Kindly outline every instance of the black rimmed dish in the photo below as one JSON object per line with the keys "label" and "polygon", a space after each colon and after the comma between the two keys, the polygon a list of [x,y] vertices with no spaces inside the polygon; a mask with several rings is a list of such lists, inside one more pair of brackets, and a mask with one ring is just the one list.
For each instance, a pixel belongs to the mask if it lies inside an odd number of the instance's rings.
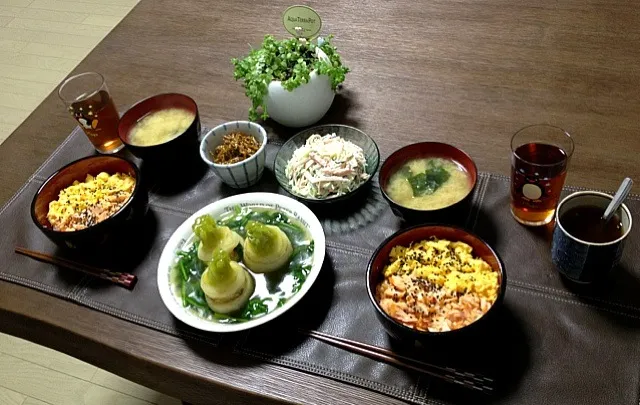
{"label": "black rimmed dish", "polygon": [[[373,139],[359,129],[346,125],[331,124],[327,125],[322,125],[306,129],[298,133],[292,137],[281,147],[276,156],[275,161],[275,173],[280,186],[295,198],[306,203],[313,204],[325,204],[343,201],[352,197],[365,187],[365,185],[369,183],[375,174],[379,166],[380,156],[377,145]],[[362,148],[366,162],[366,166],[365,170],[369,177],[366,181],[360,183],[357,187],[342,195],[325,198],[314,198],[306,196],[302,196],[295,193],[290,184],[285,172],[288,163],[297,149],[305,145],[308,138],[314,134],[318,134],[322,136],[334,133],[345,140],[350,142]]]}
{"label": "black rimmed dish", "polygon": [[[395,233],[384,241],[373,254],[369,262],[366,273],[366,288],[377,318],[389,335],[399,340],[412,343],[419,342],[427,344],[441,338],[463,337],[473,333],[479,333],[486,329],[490,322],[495,317],[503,301],[506,288],[506,273],[504,265],[497,253],[483,240],[477,236],[461,228],[443,225],[418,225]],[[408,246],[413,243],[434,238],[463,242],[471,246],[473,250],[473,256],[483,258],[499,275],[499,287],[496,300],[484,315],[475,321],[461,328],[443,332],[437,332],[421,331],[407,326],[395,320],[384,311],[376,298],[376,288],[382,280],[382,273],[384,268],[389,262],[389,254],[394,246]]]}
{"label": "black rimmed dish", "polygon": [[[134,163],[126,159],[116,156],[90,156],[75,161],[63,167],[49,177],[37,191],[32,201],[31,208],[31,216],[36,227],[55,243],[59,246],[78,250],[82,249],[87,253],[95,253],[103,247],[119,241],[141,222],[147,208],[148,196],[143,184],[140,172]],[[50,202],[57,199],[61,190],[71,185],[75,181],[83,182],[88,174],[95,176],[104,171],[109,174],[124,173],[133,177],[136,181],[132,194],[119,211],[102,221],[85,229],[74,231],[55,231],[47,218]]]}
{"label": "black rimmed dish", "polygon": [[[197,105],[193,99],[185,95],[176,93],[167,93],[153,96],[138,102],[125,112],[121,118],[118,127],[118,135],[131,153],[142,160],[145,167],[150,167],[152,171],[169,172],[181,172],[183,168],[201,165],[198,152],[201,127],[198,109]],[[179,135],[163,143],[144,146],[132,144],[130,140],[130,135],[132,130],[140,120],[152,113],[173,108],[182,109],[194,114],[194,118],[190,126]]]}
{"label": "black rimmed dish", "polygon": [[574,234],[578,229],[572,229],[570,221],[574,223],[578,222],[581,233],[597,232],[601,238],[606,231],[605,224],[594,222],[599,220],[598,216],[591,217],[585,212],[574,211],[578,217],[572,217],[572,210],[583,208],[592,209],[599,215],[603,214],[613,197],[604,193],[592,191],[584,191],[574,193],[564,198],[559,204],[555,214],[556,222],[551,250],[553,263],[561,274],[571,281],[584,284],[591,283],[606,276],[620,262],[626,239],[632,229],[632,216],[627,206],[623,203],[607,224],[615,226],[616,221],[619,225],[619,234],[609,238],[610,240],[596,242],[587,240],[583,235]]}
{"label": "black rimmed dish", "polygon": [[[386,159],[380,170],[380,187],[384,196],[395,215],[407,222],[418,223],[424,223],[428,222],[439,223],[444,222],[462,224],[471,206],[471,201],[477,182],[478,171],[474,162],[470,156],[460,149],[448,144],[436,142],[423,142],[409,145],[396,151]],[[425,158],[440,158],[450,160],[462,167],[467,174],[470,184],[468,193],[460,200],[446,207],[431,209],[415,209],[402,205],[390,197],[386,191],[391,177],[408,162],[415,159],[423,159]]]}

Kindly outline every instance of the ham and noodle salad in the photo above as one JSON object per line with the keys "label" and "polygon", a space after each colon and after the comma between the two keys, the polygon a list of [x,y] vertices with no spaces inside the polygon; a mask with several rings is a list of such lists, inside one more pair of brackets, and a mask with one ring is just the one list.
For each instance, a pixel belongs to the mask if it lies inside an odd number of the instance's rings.
{"label": "ham and noodle salad", "polygon": [[484,259],[473,257],[471,246],[462,242],[433,239],[413,243],[408,247],[394,246],[389,254],[390,264],[383,269],[383,281],[377,286],[376,293],[377,299],[382,309],[390,316],[404,325],[421,331],[442,332],[461,328],[474,322],[483,316],[497,299],[499,286],[499,275]]}
{"label": "ham and noodle salad", "polygon": [[303,197],[322,199],[340,196],[351,191],[370,178],[366,171],[366,160],[362,148],[334,134],[322,136],[317,133],[309,137],[304,145],[295,150],[285,169],[285,174],[294,193]]}

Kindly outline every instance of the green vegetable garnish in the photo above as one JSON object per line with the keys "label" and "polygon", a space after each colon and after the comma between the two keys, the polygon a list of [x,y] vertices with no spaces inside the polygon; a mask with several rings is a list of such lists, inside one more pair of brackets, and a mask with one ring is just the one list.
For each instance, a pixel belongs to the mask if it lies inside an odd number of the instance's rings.
{"label": "green vegetable garnish", "polygon": [[214,285],[223,285],[228,283],[235,278],[235,271],[231,265],[231,260],[229,254],[223,250],[219,250],[213,254],[213,260],[209,263],[207,272],[205,273],[207,277],[207,283]]}
{"label": "green vegetable garnish", "polygon": [[[236,276],[245,271],[236,262],[243,258],[245,249],[239,244],[229,253],[213,252],[211,261],[203,262],[198,256],[198,247],[203,245],[198,239],[185,251],[179,251],[172,279],[176,286],[176,294],[179,294],[182,305],[206,319],[212,319],[221,323],[239,323],[262,316],[285,304],[302,287],[312,267],[314,246],[305,229],[281,212],[269,210],[257,210],[237,206],[219,219],[215,228],[220,229],[228,229],[230,233],[248,237],[248,228],[260,229],[255,236],[259,239],[263,227],[269,229],[271,225],[279,229],[276,249],[267,253],[282,252],[286,260],[284,266],[280,266],[274,271],[265,275],[267,279],[267,288],[257,290],[244,306],[233,312],[225,313],[217,312],[209,307],[201,283],[203,279],[216,290],[211,292],[207,285],[203,286],[211,293],[228,295],[232,292],[234,285],[240,285],[241,277],[233,278],[228,283],[224,281],[229,273],[227,269],[236,267]],[[292,251],[288,253],[280,247],[282,243],[292,245]],[[211,223],[206,218],[199,222],[200,226],[210,227]],[[267,258],[269,265],[276,259]]]}
{"label": "green vegetable garnish", "polygon": [[192,308],[201,314],[209,313],[209,309],[205,301],[204,294],[200,286],[200,278],[207,266],[198,258],[196,244],[193,244],[188,251],[181,251],[177,253],[178,259],[176,266],[177,272],[175,282],[179,284],[179,289],[183,306]]}
{"label": "green vegetable garnish", "polygon": [[241,241],[241,237],[236,233],[232,231],[226,226],[218,226],[215,220],[210,215],[204,215],[197,218],[192,226],[192,230],[200,241],[198,252],[198,256],[201,260],[206,262],[211,261],[216,250],[221,249],[231,254]]}
{"label": "green vegetable garnish", "polygon": [[205,296],[205,301],[211,310],[217,313],[226,314],[233,314],[245,307],[254,293],[255,289],[255,281],[252,275],[237,262],[232,261],[228,252],[221,250],[217,250],[214,254],[212,259],[209,263],[207,269],[202,276],[200,286]]}
{"label": "green vegetable garnish", "polygon": [[278,239],[278,235],[275,234],[274,229],[268,227],[262,223],[254,221],[249,221],[246,226],[247,234],[247,239],[251,245],[252,249],[257,253],[262,254],[266,254],[273,249]]}
{"label": "green vegetable garnish", "polygon": [[[289,92],[310,81],[310,73],[314,70],[321,75],[326,75],[330,78],[331,86],[335,90],[337,86],[345,80],[345,76],[350,70],[343,65],[335,47],[331,45],[332,36],[323,39],[320,45],[311,41],[303,42],[295,38],[280,40],[276,40],[272,35],[266,35],[260,48],[251,50],[248,56],[243,59],[234,58],[230,61],[234,64],[234,79],[243,81],[246,95],[252,102],[249,112],[249,119],[253,121],[259,118],[258,109],[262,110],[261,119],[268,119],[268,113],[263,99],[268,92],[268,85],[273,81],[281,81],[282,86]],[[316,57],[316,48],[320,48],[327,56],[329,60],[321,60]]]}
{"label": "green vegetable garnish", "polygon": [[406,168],[407,180],[411,186],[413,191],[413,196],[416,197],[432,194],[446,182],[450,178],[450,173],[441,165],[436,164],[433,160],[429,160],[427,169],[423,172],[414,175],[409,168]]}
{"label": "green vegetable garnish", "polygon": [[266,302],[272,299],[269,297],[263,299],[257,297],[250,300],[244,310],[240,315],[241,318],[252,318],[260,315],[265,314],[269,311],[269,307]]}
{"label": "green vegetable garnish", "polygon": [[255,272],[262,273],[272,272],[277,270],[288,264],[293,251],[293,246],[286,233],[280,227],[273,225],[268,225],[255,221],[249,221],[246,226],[246,231],[247,235],[244,248],[243,255],[244,264],[251,270]]}
{"label": "green vegetable garnish", "polygon": [[194,233],[200,240],[205,247],[210,248],[214,247],[220,240],[223,235],[223,229],[217,226],[216,222],[211,216],[207,215],[202,216],[197,218],[192,226],[192,229]]}

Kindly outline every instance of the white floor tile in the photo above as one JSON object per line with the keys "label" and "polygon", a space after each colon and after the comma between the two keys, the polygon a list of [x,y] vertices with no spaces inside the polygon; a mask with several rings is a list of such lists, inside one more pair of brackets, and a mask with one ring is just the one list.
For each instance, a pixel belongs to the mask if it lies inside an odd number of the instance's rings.
{"label": "white floor tile", "polygon": [[28,42],[22,41],[18,41],[7,39],[0,39],[0,51],[4,51],[17,52],[22,50],[27,46]]}
{"label": "white floor tile", "polygon": [[[69,11],[57,11],[41,9],[37,9],[28,7],[18,9],[19,11],[14,17],[28,18],[33,20],[52,21],[57,21],[71,23],[75,22],[80,23],[90,15],[90,10],[86,10],[81,12]],[[0,7],[0,15],[2,15],[2,10]]]}
{"label": "white floor tile", "polygon": [[80,59],[72,59],[49,56],[36,55],[19,52],[7,52],[0,50],[0,60],[2,63],[19,66],[37,68],[60,71],[66,73],[70,72],[72,70],[76,67]]}
{"label": "white floor tile", "polygon": [[160,405],[180,405],[180,401],[163,394],[157,392],[141,385],[137,384],[111,373],[102,370],[98,370],[91,381],[96,384],[137,398]]}
{"label": "white floor tile", "polygon": [[0,405],[19,405],[23,404],[23,403],[26,398],[26,396],[17,392],[1,387],[0,388]]}
{"label": "white floor tile", "polygon": [[0,0],[0,6],[8,6],[25,7],[29,6],[32,2],[34,0]]}
{"label": "white floor tile", "polygon": [[26,117],[32,112],[28,110],[20,110],[20,109],[4,107],[0,106],[0,124],[13,124],[17,125],[21,124]]}
{"label": "white floor tile", "polygon": [[38,95],[44,99],[56,86],[56,85],[48,83],[43,83],[0,77],[0,92],[29,95]]}
{"label": "white floor tile", "polygon": [[106,15],[124,17],[130,10],[132,6],[128,6],[105,4],[109,2],[99,2],[89,5],[86,3],[79,1],[76,2],[72,1],[48,0],[33,0],[29,7],[32,8],[37,8],[58,11],[77,10],[90,9],[92,14]]}
{"label": "white floor tile", "polygon": [[[111,27],[98,26],[56,21],[45,21],[33,19],[16,17],[16,18],[5,17],[11,20],[6,24],[6,27],[38,31],[38,32],[57,33],[81,36],[97,37],[101,39],[107,34]],[[1,27],[2,20],[0,20],[0,25]]]}
{"label": "white floor tile", "polygon": [[22,404],[23,405],[51,405],[50,403],[42,401],[29,397],[28,396]]}
{"label": "white floor tile", "polygon": [[79,61],[85,57],[92,49],[92,47],[85,46],[81,47],[62,44],[63,45],[47,44],[35,42],[26,43],[26,45],[19,51],[24,54],[28,54],[66,58],[73,60]]}

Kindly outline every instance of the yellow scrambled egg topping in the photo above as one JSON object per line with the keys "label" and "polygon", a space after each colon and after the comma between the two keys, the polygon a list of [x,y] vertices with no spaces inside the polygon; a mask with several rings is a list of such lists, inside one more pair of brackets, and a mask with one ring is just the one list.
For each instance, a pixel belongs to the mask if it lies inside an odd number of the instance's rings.
{"label": "yellow scrambled egg topping", "polygon": [[131,196],[135,185],[135,179],[130,175],[123,173],[110,174],[102,172],[96,176],[88,175],[83,183],[76,181],[71,185],[60,191],[58,199],[50,202],[47,218],[55,230],[70,231],[82,229],[102,221],[117,212]]}
{"label": "yellow scrambled egg topping", "polygon": [[453,292],[464,293],[474,292],[492,302],[496,299],[498,290],[498,274],[487,262],[480,258],[474,258],[472,254],[472,247],[465,243],[433,239],[435,240],[423,240],[408,247],[398,246],[393,247],[390,253],[390,264],[385,267],[384,272],[385,278],[394,275],[408,275],[427,280],[431,283]]}

